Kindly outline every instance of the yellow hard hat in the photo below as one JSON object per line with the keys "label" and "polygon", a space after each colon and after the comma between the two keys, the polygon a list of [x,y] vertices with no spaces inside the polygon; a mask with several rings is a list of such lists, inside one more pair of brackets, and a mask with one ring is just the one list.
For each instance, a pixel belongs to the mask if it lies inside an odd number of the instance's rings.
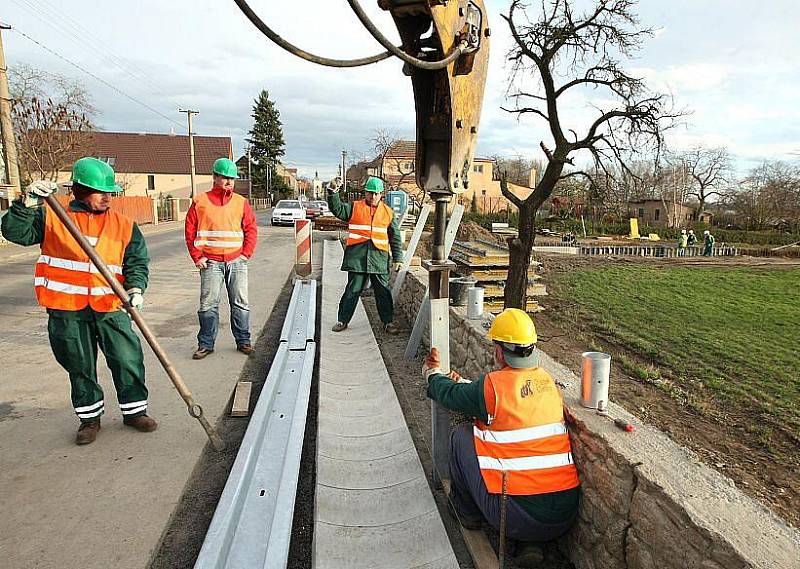
{"label": "yellow hard hat", "polygon": [[523,346],[529,346],[537,343],[537,335],[534,323],[530,316],[522,310],[514,308],[510,308],[503,311],[495,318],[488,332],[489,338],[495,341]]}

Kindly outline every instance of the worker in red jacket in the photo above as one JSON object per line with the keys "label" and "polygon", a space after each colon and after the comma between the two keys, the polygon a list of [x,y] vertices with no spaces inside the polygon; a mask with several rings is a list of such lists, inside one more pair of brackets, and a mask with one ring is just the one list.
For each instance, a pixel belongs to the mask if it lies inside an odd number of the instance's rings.
{"label": "worker in red jacket", "polygon": [[202,359],[213,353],[219,322],[218,309],[222,284],[226,286],[231,312],[231,327],[238,351],[248,355],[253,352],[250,333],[248,294],[248,262],[255,250],[257,238],[257,222],[251,207],[245,198],[233,192],[235,181],[238,177],[238,170],[234,162],[227,158],[219,158],[213,164],[213,189],[197,196],[189,210],[185,222],[185,236],[187,248],[196,267],[200,270],[201,284],[199,318],[198,348],[193,355],[193,359]]}

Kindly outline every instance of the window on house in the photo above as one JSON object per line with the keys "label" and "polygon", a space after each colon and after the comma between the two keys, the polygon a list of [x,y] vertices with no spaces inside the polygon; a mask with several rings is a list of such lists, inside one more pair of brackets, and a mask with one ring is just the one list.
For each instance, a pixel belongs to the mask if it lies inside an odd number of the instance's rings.
{"label": "window on house", "polygon": [[474,165],[473,167],[473,171],[477,173],[483,173],[483,165]]}
{"label": "window on house", "polygon": [[148,175],[147,180],[147,187],[148,191],[154,191],[155,189],[155,176],[153,175]]}
{"label": "window on house", "polygon": [[655,221],[659,221],[660,219],[660,209],[656,208],[654,214],[654,219]]}
{"label": "window on house", "polygon": [[482,195],[484,196],[486,195],[486,191],[484,188],[482,191]]}
{"label": "window on house", "polygon": [[644,208],[639,208],[638,211],[638,216],[639,218],[643,218],[644,216]]}
{"label": "window on house", "polygon": [[404,162],[402,166],[403,170],[407,172],[412,171],[414,168],[414,163],[412,162]]}

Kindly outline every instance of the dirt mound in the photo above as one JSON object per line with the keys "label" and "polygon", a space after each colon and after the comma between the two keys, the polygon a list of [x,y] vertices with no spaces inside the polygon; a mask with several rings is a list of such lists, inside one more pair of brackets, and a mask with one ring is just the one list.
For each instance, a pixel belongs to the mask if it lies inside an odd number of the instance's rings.
{"label": "dirt mound", "polygon": [[503,243],[505,242],[503,237],[494,234],[474,221],[467,221],[460,224],[457,234],[457,240],[462,241],[470,241],[479,240],[493,242]]}

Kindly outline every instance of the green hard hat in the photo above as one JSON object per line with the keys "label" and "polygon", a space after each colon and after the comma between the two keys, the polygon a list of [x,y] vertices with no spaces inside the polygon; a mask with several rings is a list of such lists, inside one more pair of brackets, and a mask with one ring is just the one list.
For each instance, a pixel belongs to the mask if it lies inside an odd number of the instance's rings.
{"label": "green hard hat", "polygon": [[235,163],[231,160],[227,158],[219,158],[214,162],[213,169],[213,173],[228,178],[238,179],[238,169]]}
{"label": "green hard hat", "polygon": [[111,193],[118,193],[123,191],[122,188],[115,183],[115,174],[113,168],[105,162],[96,158],[90,157],[85,157],[76,161],[73,166],[71,179],[72,183],[76,183],[91,189],[102,192]]}
{"label": "green hard hat", "polygon": [[364,190],[367,192],[380,193],[384,191],[384,182],[380,178],[374,177],[369,177],[365,185]]}

